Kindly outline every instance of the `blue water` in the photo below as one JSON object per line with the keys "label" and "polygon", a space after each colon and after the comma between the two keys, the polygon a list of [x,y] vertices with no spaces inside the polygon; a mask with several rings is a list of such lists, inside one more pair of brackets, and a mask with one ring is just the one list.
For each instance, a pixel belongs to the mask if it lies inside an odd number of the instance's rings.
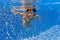
{"label": "blue water", "polygon": [[[14,1],[14,0],[13,1],[9,0],[0,0],[0,40],[18,40],[16,39],[21,38],[19,40],[30,37],[34,36],[38,36],[40,33],[45,32],[45,31],[50,29],[51,28],[55,25],[60,25],[60,0],[42,0],[37,2],[39,3],[36,3],[37,8],[38,6],[36,14],[40,15],[42,18],[41,22],[37,21],[40,19],[37,18],[31,21],[31,25],[30,30],[27,28],[23,28],[22,23],[22,17],[19,15],[15,15],[11,10],[13,9],[12,6],[21,6],[22,5],[19,1],[19,0]],[[17,3],[14,3],[15,2]]]}

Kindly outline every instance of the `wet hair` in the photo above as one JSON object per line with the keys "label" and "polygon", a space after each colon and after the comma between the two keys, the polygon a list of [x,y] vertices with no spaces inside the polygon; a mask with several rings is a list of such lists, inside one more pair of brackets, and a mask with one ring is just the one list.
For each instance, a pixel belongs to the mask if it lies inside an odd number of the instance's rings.
{"label": "wet hair", "polygon": [[33,8],[33,12],[36,12],[36,10],[37,9]]}
{"label": "wet hair", "polygon": [[36,12],[36,8],[35,7],[37,6],[33,5],[34,9],[33,7],[33,12]]}
{"label": "wet hair", "polygon": [[28,12],[30,10],[28,9],[25,11]]}
{"label": "wet hair", "polygon": [[[31,10],[34,12],[36,12],[36,9],[34,8]],[[32,9],[27,9],[26,12],[27,12]]]}

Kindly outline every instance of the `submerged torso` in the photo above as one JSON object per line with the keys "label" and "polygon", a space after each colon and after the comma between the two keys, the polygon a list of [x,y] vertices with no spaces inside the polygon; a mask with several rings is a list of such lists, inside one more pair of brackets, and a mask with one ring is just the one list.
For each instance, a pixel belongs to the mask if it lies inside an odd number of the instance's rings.
{"label": "submerged torso", "polygon": [[33,19],[34,19],[35,16],[32,14],[26,14],[23,16],[23,20],[29,21]]}

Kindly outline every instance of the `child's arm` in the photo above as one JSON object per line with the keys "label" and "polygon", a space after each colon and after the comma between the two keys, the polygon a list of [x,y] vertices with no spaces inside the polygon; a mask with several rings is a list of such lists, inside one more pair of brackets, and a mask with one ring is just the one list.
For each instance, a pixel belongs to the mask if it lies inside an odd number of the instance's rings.
{"label": "child's arm", "polygon": [[18,14],[23,15],[25,14],[21,12],[14,12],[14,14]]}

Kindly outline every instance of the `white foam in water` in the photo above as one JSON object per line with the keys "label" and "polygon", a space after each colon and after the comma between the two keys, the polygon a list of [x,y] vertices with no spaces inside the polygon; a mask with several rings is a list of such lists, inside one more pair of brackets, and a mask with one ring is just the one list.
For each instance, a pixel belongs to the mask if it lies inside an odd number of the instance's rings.
{"label": "white foam in water", "polygon": [[29,38],[23,39],[26,40],[60,40],[60,26],[58,25],[56,25],[54,26],[48,30],[42,33],[38,36]]}

